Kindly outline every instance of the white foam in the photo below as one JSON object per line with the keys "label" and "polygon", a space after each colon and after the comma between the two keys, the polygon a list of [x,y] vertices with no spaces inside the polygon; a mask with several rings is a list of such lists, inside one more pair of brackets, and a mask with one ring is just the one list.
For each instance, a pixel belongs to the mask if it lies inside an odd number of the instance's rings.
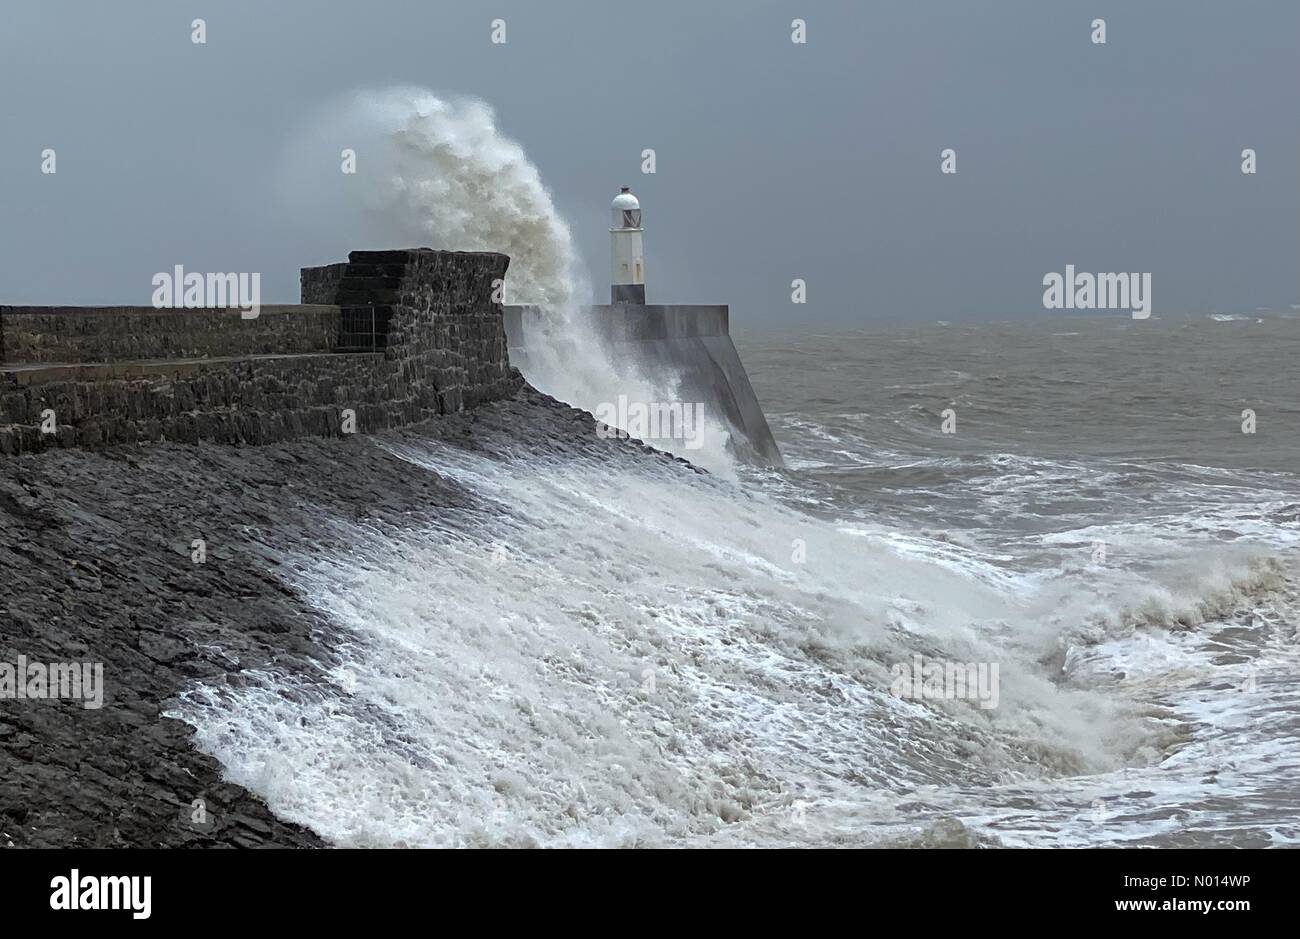
{"label": "white foam", "polygon": [[[956,563],[963,548],[940,542],[932,558],[917,544],[844,531],[718,481],[662,466],[635,471],[586,460],[504,462],[442,446],[396,452],[471,489],[487,506],[456,525],[386,535],[350,530],[347,555],[299,560],[297,587],[350,637],[327,684],[271,671],[231,689],[194,689],[179,710],[234,780],[262,794],[277,814],[309,825],[339,844],[653,844],[710,839],[729,826],[755,825],[756,837],[795,802],[856,802],[874,793],[950,783],[984,785],[1044,774],[1098,772],[1125,765],[1145,740],[1138,719],[1104,695],[1056,684],[1031,635],[1049,625],[1027,619],[1034,604],[975,557]],[[949,661],[1001,663],[1000,704],[990,712],[970,702],[908,702],[889,695],[890,666],[917,653]],[[807,543],[808,563],[791,561],[796,538]]]}

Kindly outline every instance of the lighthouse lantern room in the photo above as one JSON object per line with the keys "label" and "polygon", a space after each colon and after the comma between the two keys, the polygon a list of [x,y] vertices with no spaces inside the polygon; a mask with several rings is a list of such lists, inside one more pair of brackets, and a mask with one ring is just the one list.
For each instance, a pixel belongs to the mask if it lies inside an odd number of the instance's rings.
{"label": "lighthouse lantern room", "polygon": [[621,192],[612,200],[611,255],[611,299],[613,303],[645,304],[644,266],[641,215],[639,200],[630,191],[629,187],[622,187]]}

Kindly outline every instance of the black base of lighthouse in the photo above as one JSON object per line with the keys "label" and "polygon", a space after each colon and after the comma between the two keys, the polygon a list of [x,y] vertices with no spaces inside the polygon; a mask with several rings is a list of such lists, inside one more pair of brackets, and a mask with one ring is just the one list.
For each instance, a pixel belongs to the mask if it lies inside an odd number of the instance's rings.
{"label": "black base of lighthouse", "polygon": [[611,302],[615,304],[623,303],[645,305],[645,284],[628,284],[620,285],[616,284],[611,286]]}

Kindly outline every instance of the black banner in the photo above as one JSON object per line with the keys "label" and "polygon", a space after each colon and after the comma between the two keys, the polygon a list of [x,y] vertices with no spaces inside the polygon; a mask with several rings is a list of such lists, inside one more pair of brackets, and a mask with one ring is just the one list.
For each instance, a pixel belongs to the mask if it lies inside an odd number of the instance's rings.
{"label": "black banner", "polygon": [[1284,895],[1296,856],[1284,851],[1173,850],[783,851],[506,852],[370,851],[9,850],[0,854],[10,926],[34,919],[140,926],[330,926],[382,916],[470,915],[482,923],[531,916],[534,928],[553,927],[561,916],[572,922],[675,922],[679,913],[730,924],[774,916],[843,917],[846,903],[870,923],[899,916],[919,927],[997,916],[1025,914],[1068,923],[1127,920],[1152,926],[1192,919],[1230,930],[1252,914],[1281,914],[1294,902]]}

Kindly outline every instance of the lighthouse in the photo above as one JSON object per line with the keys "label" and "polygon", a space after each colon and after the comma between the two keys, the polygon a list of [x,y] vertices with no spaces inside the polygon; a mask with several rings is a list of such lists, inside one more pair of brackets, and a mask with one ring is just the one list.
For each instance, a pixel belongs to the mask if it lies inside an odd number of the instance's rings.
{"label": "lighthouse", "polygon": [[644,262],[640,203],[627,186],[611,202],[612,215],[611,240],[611,302],[617,304],[645,304]]}
{"label": "lighthouse", "polygon": [[[646,304],[641,204],[626,186],[611,202],[611,303],[592,305],[588,325],[593,343],[615,356],[618,363],[644,366],[645,375],[675,375],[676,400],[669,405],[702,404],[708,424],[728,429],[726,448],[739,459],[761,465],[782,466],[782,456],[729,333],[730,311],[726,304]],[[545,378],[555,354],[545,312],[537,307],[504,305],[502,311],[509,361],[531,380],[534,367]],[[638,387],[623,385],[613,390],[627,392],[629,400]],[[640,371],[634,367],[631,373],[619,372],[620,382]]]}

